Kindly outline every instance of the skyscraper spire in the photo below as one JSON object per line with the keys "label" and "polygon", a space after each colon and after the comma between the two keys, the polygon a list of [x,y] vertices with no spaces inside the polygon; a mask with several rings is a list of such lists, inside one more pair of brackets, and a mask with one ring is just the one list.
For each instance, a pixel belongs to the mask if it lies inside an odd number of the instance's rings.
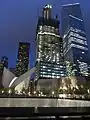
{"label": "skyscraper spire", "polygon": [[51,12],[52,6],[48,4],[49,5],[46,5],[43,9],[43,15],[44,19],[48,19],[51,18]]}

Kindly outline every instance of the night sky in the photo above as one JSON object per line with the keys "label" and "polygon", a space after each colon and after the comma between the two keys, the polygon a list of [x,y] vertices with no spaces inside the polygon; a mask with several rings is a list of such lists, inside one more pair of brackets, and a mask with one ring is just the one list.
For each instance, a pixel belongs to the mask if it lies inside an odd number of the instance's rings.
{"label": "night sky", "polygon": [[60,18],[61,10],[61,6],[64,4],[69,4],[79,2],[81,5],[83,15],[85,26],[87,36],[89,44],[90,46],[90,0],[0,0],[0,58],[4,55],[8,57],[9,59],[9,67],[15,67],[16,63],[17,54],[18,50],[18,45],[19,41],[30,42],[31,46],[30,51],[30,67],[34,66],[35,62],[35,50],[36,52],[35,46],[36,46],[35,42],[36,28],[38,17],[41,13],[43,6],[44,6],[48,3],[52,5],[53,6],[53,10],[52,10],[54,17],[57,13],[60,21],[61,16]]}

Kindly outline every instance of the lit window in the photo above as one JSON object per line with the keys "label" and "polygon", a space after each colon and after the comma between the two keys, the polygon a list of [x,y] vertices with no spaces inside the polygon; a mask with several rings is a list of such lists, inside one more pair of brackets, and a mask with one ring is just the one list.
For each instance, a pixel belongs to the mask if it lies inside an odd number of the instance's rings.
{"label": "lit window", "polygon": [[43,68],[46,68],[46,66],[43,66]]}
{"label": "lit window", "polygon": [[55,75],[55,73],[52,73],[52,75]]}
{"label": "lit window", "polygon": [[84,52],[81,53],[84,54]]}
{"label": "lit window", "polygon": [[42,30],[42,26],[40,26],[40,30]]}
{"label": "lit window", "polygon": [[88,50],[88,48],[86,47],[74,44],[72,44],[69,46],[73,47],[85,50]]}
{"label": "lit window", "polygon": [[60,68],[63,68],[63,66],[60,66]]}
{"label": "lit window", "polygon": [[52,76],[52,78],[55,78],[55,76]]}

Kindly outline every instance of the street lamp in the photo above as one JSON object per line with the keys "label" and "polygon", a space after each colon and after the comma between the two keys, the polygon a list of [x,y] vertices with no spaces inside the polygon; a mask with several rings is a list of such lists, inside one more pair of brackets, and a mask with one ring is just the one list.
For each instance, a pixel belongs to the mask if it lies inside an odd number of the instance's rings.
{"label": "street lamp", "polygon": [[34,91],[34,96],[36,93],[36,91]]}
{"label": "street lamp", "polygon": [[88,88],[87,92],[90,93],[90,90]]}
{"label": "street lamp", "polygon": [[1,92],[3,95],[4,91],[4,90],[2,90]]}
{"label": "street lamp", "polygon": [[40,92],[42,96],[42,94],[44,93]]}
{"label": "street lamp", "polygon": [[10,96],[12,91],[11,90],[10,88],[8,92],[10,98]]}
{"label": "street lamp", "polygon": [[10,95],[12,91],[10,90],[8,92]]}
{"label": "street lamp", "polygon": [[53,97],[55,93],[54,92],[53,90],[52,93]]}
{"label": "street lamp", "polygon": [[41,95],[42,94],[39,94],[39,98]]}

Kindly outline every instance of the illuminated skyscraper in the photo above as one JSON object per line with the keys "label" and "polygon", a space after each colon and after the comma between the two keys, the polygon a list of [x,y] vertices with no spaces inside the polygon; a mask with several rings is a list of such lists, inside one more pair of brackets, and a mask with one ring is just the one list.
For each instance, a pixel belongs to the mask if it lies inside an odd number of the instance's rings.
{"label": "illuminated skyscraper", "polygon": [[29,43],[21,42],[19,44],[18,55],[17,59],[16,72],[16,76],[19,76],[23,74],[28,71],[29,60],[29,56],[30,44]]}
{"label": "illuminated skyscraper", "polygon": [[62,17],[61,15],[62,21],[62,28],[63,42],[64,56],[65,60],[70,62],[73,63],[73,68],[75,75],[87,75],[88,73],[88,59],[89,61],[88,57],[89,55],[87,42],[86,33],[84,27],[84,23],[80,7],[80,4],[78,3],[74,3],[76,4],[71,4],[63,5],[62,10]]}
{"label": "illuminated skyscraper", "polygon": [[4,56],[1,58],[1,63],[2,63],[4,67],[8,68],[8,57]]}
{"label": "illuminated skyscraper", "polygon": [[37,46],[36,57],[37,58],[36,65],[37,70],[36,73],[36,79],[43,78],[60,78],[58,77],[66,75],[64,73],[64,71],[65,67],[63,63],[63,53],[62,42],[62,38],[60,37],[59,30],[59,19],[58,21],[56,16],[55,20],[53,17],[52,19],[51,12],[52,6],[50,5],[46,5],[43,9],[43,16],[39,18],[37,26],[36,39]]}

